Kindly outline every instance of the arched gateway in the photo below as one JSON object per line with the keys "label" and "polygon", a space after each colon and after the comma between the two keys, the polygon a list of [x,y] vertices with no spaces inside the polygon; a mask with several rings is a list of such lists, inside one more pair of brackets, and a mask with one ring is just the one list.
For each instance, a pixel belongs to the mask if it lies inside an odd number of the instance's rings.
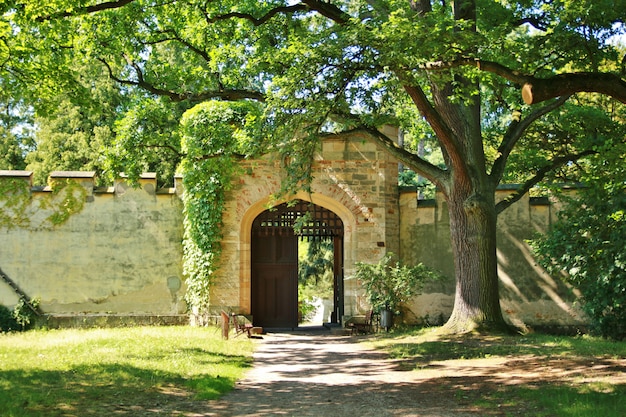
{"label": "arched gateway", "polygon": [[[291,328],[297,326],[297,312],[296,283],[274,287],[278,280],[284,280],[289,267],[293,276],[296,272],[295,249],[290,249],[297,242],[290,219],[294,212],[305,212],[315,210],[316,216],[326,216],[324,224],[334,218],[332,228],[341,224],[340,231],[316,231],[333,237],[335,253],[335,290],[331,322],[343,323],[351,317],[368,311],[362,289],[354,275],[356,262],[376,261],[389,251],[399,254],[399,226],[398,163],[376,145],[363,136],[349,139],[328,139],[323,142],[312,167],[313,175],[309,190],[301,190],[278,201],[284,176],[283,161],[270,155],[258,160],[242,161],[242,174],[235,182],[224,206],[222,252],[219,266],[211,280],[210,304],[211,312],[217,314],[224,311],[245,315],[259,326]],[[279,216],[278,222],[289,222],[282,235],[291,232],[291,240],[275,237],[255,242],[253,238],[264,234],[281,236],[281,230],[262,230],[275,228],[261,225],[263,221],[275,220],[274,215]],[[291,206],[286,212],[281,204],[299,201],[300,207]],[[275,300],[287,300],[285,306]],[[264,279],[264,274],[275,276]]]}
{"label": "arched gateway", "polygon": [[343,313],[343,241],[344,229],[342,220],[334,212],[306,201],[298,200],[291,203],[284,203],[258,215],[252,225],[251,238],[251,311],[255,325],[265,327],[279,327],[294,328],[298,326],[298,240],[327,240],[333,242],[334,256],[333,311],[331,315],[331,321],[336,323]]}

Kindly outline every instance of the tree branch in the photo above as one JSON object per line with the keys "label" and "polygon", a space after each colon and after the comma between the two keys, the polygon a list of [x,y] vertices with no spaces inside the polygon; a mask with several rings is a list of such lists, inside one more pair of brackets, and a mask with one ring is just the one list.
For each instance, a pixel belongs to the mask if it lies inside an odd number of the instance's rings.
{"label": "tree branch", "polygon": [[[180,36],[177,32],[172,29],[165,30],[154,32],[160,35],[164,35],[165,37],[150,42],[146,42],[146,44],[154,44],[162,42],[173,41],[178,42],[193,52],[201,57],[207,62],[211,61],[209,54],[205,51],[195,46],[191,43]],[[166,35],[172,35],[170,37]]]}
{"label": "tree branch", "polygon": [[507,67],[496,62],[482,60],[475,58],[460,58],[452,61],[435,61],[424,64],[419,68],[426,70],[431,70],[435,71],[444,70],[466,66],[473,66],[483,71],[493,73],[517,84],[523,84],[533,78],[532,76],[528,76]]}
{"label": "tree branch", "polygon": [[556,75],[547,79],[533,78],[524,83],[522,90],[522,98],[526,104],[535,104],[558,96],[569,95],[580,92],[597,93],[606,95],[626,104],[626,81],[616,75],[609,73],[599,73],[586,72],[582,73],[569,73]]}
{"label": "tree branch", "polygon": [[338,7],[331,3],[327,1],[311,0],[303,0],[302,3],[306,5],[311,11],[314,11],[331,20],[339,24],[345,24],[350,20],[351,16],[343,11]]}
{"label": "tree branch", "polygon": [[538,30],[542,31],[546,31],[548,29],[548,25],[545,24],[540,18],[536,17],[525,17],[527,18],[522,18],[516,21],[512,22],[513,26],[519,27],[525,24],[529,24]]}
{"label": "tree branch", "polygon": [[[460,174],[467,176],[467,167],[463,153],[459,147],[459,142],[454,133],[443,119],[441,115],[430,102],[421,88],[417,85],[413,85],[408,81],[404,75],[400,73],[398,76],[405,90],[422,115],[432,128],[441,146],[442,151],[449,161],[452,167]],[[448,186],[442,187],[440,186],[442,190],[448,190]]]}
{"label": "tree branch", "polygon": [[296,4],[296,5],[274,8],[259,18],[257,18],[250,13],[232,12],[213,16],[206,18],[207,23],[211,24],[223,20],[228,20],[234,18],[244,19],[250,21],[255,26],[260,26],[279,14],[285,14],[294,13],[298,11],[306,11],[310,9],[304,4]]}
{"label": "tree branch", "polygon": [[411,0],[409,1],[410,7],[411,9],[419,15],[423,15],[424,14],[432,11],[432,5],[430,0]]}
{"label": "tree branch", "polygon": [[495,62],[488,61],[472,58],[463,58],[452,61],[438,61],[425,64],[421,68],[427,70],[442,70],[465,66],[474,66],[480,70],[492,73],[522,86],[522,98],[526,104],[536,104],[554,98],[574,94],[580,92],[593,92],[607,95],[621,102],[626,104],[626,81],[617,75],[609,73],[598,73],[588,72],[559,74],[548,78],[539,78],[521,73]]}
{"label": "tree branch", "polygon": [[199,93],[182,93],[159,88],[146,81],[143,77],[143,74],[137,63],[129,62],[129,64],[135,71],[137,75],[137,80],[130,80],[117,77],[113,72],[107,61],[101,58],[96,58],[106,66],[110,78],[123,85],[131,85],[145,90],[155,95],[168,97],[173,101],[177,102],[186,101],[199,102],[211,99],[220,99],[228,101],[235,101],[247,99],[264,102],[266,98],[264,93],[256,91],[237,89],[221,89],[214,91],[207,91]]}
{"label": "tree branch", "polygon": [[593,154],[597,154],[599,152],[592,150],[587,150],[577,154],[564,155],[556,158],[549,164],[539,169],[534,176],[524,183],[518,190],[496,204],[496,213],[499,214],[514,203],[519,200],[533,187],[543,179],[551,171],[570,162],[576,161],[582,158]]}
{"label": "tree branch", "polygon": [[524,119],[513,120],[509,126],[498,149],[499,156],[495,161],[492,168],[490,176],[495,180],[495,183],[499,183],[504,172],[509,155],[523,134],[530,125],[541,117],[564,104],[569,98],[569,96],[564,96],[541,108],[537,109],[531,113]]}
{"label": "tree branch", "polygon": [[57,18],[61,18],[88,14],[106,10],[113,9],[121,8],[135,1],[136,0],[119,0],[115,1],[104,2],[97,4],[91,6],[81,7],[74,9],[70,11],[66,11],[44,16],[37,17],[36,21],[41,22]]}
{"label": "tree branch", "polygon": [[438,167],[401,147],[391,139],[376,129],[363,127],[358,128],[331,134],[322,135],[322,137],[360,138],[368,138],[373,139],[387,150],[391,155],[411,169],[415,171],[443,189],[447,188],[446,184],[449,178],[449,172]]}
{"label": "tree branch", "polygon": [[249,13],[237,12],[233,12],[212,16],[207,16],[206,21],[210,24],[218,21],[236,18],[247,20],[251,22],[254,26],[259,26],[264,24],[279,14],[292,14],[301,11],[314,11],[331,20],[337,23],[344,24],[350,19],[350,15],[342,11],[336,6],[328,2],[311,0],[304,0],[300,3],[289,6],[276,7],[270,10],[262,16],[258,18]]}
{"label": "tree branch", "polygon": [[171,145],[166,144],[162,145],[152,144],[141,144],[137,145],[138,148],[157,149],[165,149],[170,151],[176,155],[177,157],[182,158],[186,156],[186,154],[181,152],[180,151],[180,150]]}

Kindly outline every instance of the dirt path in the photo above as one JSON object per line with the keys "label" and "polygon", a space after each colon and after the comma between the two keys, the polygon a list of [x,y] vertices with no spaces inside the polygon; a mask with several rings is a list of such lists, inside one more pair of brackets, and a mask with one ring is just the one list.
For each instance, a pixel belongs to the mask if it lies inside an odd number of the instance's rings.
{"label": "dirt path", "polygon": [[392,416],[449,417],[478,416],[478,412],[440,385],[415,373],[404,371],[401,363],[387,359],[383,353],[368,349],[362,344],[357,343],[354,337],[318,333],[266,334],[254,354],[254,365],[244,380],[240,381],[235,390],[218,401],[211,402],[209,416],[232,417],[255,416],[323,416],[345,417]]}

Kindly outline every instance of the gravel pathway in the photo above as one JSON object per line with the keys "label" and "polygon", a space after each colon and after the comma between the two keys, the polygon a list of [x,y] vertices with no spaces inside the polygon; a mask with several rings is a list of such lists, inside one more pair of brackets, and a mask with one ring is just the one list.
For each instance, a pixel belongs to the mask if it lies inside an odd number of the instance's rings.
{"label": "gravel pathway", "polygon": [[263,336],[254,355],[254,364],[244,379],[238,383],[235,390],[218,400],[210,403],[210,412],[202,415],[226,417],[263,416],[328,416],[339,417],[356,416],[360,417],[377,416],[461,417],[478,415],[466,406],[436,382],[436,376],[429,372],[421,373],[403,371],[401,362],[389,360],[382,352],[371,350],[357,342],[357,337],[332,335],[327,332],[271,333]]}

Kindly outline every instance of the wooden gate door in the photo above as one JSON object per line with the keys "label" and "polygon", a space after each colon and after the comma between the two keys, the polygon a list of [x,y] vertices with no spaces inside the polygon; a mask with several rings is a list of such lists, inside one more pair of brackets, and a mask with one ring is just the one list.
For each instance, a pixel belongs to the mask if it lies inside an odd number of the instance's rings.
{"label": "wooden gate door", "polygon": [[252,245],[252,312],[255,325],[268,328],[295,328],[298,324],[298,279],[297,236],[292,233],[284,235],[253,236]]}
{"label": "wooden gate door", "polygon": [[[343,223],[336,214],[328,210],[303,201],[297,201],[290,204],[283,204],[260,214],[253,222],[251,245],[252,254],[251,271],[251,307],[254,325],[268,328],[296,328],[298,324],[298,239],[333,239],[335,250],[335,307],[333,313],[333,322],[337,322],[343,311],[343,244]],[[293,229],[297,224],[297,230]]]}

